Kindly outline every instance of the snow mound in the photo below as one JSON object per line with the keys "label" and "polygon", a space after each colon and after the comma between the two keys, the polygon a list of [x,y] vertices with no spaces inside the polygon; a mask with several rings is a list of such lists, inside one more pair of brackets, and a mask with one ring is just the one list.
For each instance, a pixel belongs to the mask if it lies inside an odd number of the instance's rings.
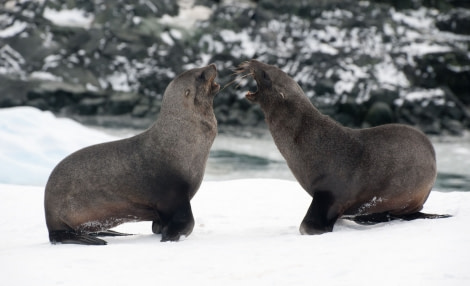
{"label": "snow mound", "polygon": [[86,146],[103,142],[119,139],[99,131],[88,128],[70,119],[62,118],[56,118],[51,112],[43,111],[30,107],[14,107],[16,108],[0,109],[0,132],[1,136],[0,143],[0,182],[10,184],[45,185],[49,174],[58,162],[71,153]]}

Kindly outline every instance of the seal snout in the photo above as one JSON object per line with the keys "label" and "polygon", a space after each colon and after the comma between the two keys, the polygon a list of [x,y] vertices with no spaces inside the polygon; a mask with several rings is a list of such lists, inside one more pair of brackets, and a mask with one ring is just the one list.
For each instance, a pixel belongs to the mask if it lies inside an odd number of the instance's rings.
{"label": "seal snout", "polygon": [[[259,68],[258,70],[256,66],[261,62],[259,62],[255,60],[251,60],[249,61],[243,62],[243,63],[239,65],[235,71],[235,72],[238,76],[238,80],[240,80],[246,77],[251,76],[257,83],[257,88],[259,84],[257,77],[257,73],[259,73]],[[245,96],[249,101],[256,101],[256,98],[258,93],[258,89],[254,92],[248,91]]]}

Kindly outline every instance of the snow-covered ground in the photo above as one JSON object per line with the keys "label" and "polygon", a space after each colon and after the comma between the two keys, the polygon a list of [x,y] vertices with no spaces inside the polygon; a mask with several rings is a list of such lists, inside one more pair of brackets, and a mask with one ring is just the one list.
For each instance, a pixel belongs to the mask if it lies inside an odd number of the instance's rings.
{"label": "snow-covered ground", "polygon": [[341,220],[336,224],[333,232],[318,236],[301,236],[297,228],[311,200],[296,182],[270,179],[249,179],[236,181],[204,182],[192,202],[196,223],[193,233],[183,241],[161,243],[159,235],[152,234],[150,222],[130,223],[120,226],[116,230],[136,234],[128,237],[107,238],[108,246],[49,245],[43,214],[43,188],[8,185],[0,185],[0,271],[0,285],[141,285],[314,285],[318,284],[337,285],[470,285],[470,243],[470,192],[443,193],[432,192],[424,211],[453,214],[452,218],[436,220],[398,221],[370,226],[361,226],[351,222]]}
{"label": "snow-covered ground", "polygon": [[[424,212],[454,215],[450,218],[435,220],[398,221],[370,226],[363,226],[344,220],[338,221],[332,233],[316,236],[300,236],[298,228],[311,200],[295,181],[273,179],[278,173],[267,174],[264,179],[217,180],[217,167],[209,165],[207,170],[212,170],[212,180],[205,180],[192,202],[196,223],[193,233],[183,241],[161,243],[159,235],[152,234],[150,222],[130,223],[117,227],[118,231],[136,234],[128,237],[106,238],[109,244],[100,248],[72,245],[49,245],[43,207],[44,185],[48,175],[57,162],[72,151],[91,144],[116,139],[127,135],[111,135],[85,127],[71,120],[54,118],[53,114],[26,107],[0,109],[0,237],[0,285],[124,285],[137,284],[248,285],[313,285],[319,283],[331,285],[468,285],[470,281],[470,228],[470,192],[446,192],[433,191],[425,205]],[[282,161],[267,139],[263,139],[251,149],[246,138],[235,140],[222,136],[214,144],[215,149],[253,156],[260,155],[270,162]],[[439,143],[436,149],[446,171],[464,175],[468,170],[469,144]]]}

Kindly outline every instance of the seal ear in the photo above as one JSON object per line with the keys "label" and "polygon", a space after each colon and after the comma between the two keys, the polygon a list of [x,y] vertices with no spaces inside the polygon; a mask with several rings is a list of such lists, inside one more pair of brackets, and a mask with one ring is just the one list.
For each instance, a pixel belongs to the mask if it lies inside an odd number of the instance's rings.
{"label": "seal ear", "polygon": [[185,95],[187,98],[190,94],[190,89],[186,89],[185,91]]}
{"label": "seal ear", "polygon": [[284,94],[285,93],[280,92],[280,95],[283,100],[287,99],[286,98]]}

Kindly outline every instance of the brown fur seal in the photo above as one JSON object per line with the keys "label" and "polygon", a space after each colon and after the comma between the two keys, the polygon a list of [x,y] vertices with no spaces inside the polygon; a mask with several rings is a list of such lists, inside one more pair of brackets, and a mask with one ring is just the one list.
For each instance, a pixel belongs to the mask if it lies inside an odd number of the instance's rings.
{"label": "brown fur seal", "polygon": [[182,73],[169,84],[164,94],[161,111],[154,125],[144,132],[128,139],[95,145],[78,151],[68,156],[55,167],[50,176],[45,189],[45,213],[50,241],[54,243],[69,243],[99,245],[107,242],[95,237],[101,235],[119,235],[119,233],[107,230],[127,221],[153,221],[152,232],[162,234],[162,241],[176,241],[183,235],[188,236],[192,231],[194,224],[190,201],[200,186],[211,146],[217,133],[217,124],[213,111],[213,100],[220,87],[215,81],[217,74],[215,64],[203,68],[193,69]]}
{"label": "brown fur seal", "polygon": [[332,231],[334,224],[339,217],[346,215],[354,216],[356,221],[365,223],[383,221],[398,218],[409,219],[447,217],[420,213],[436,178],[436,159],[432,144],[424,134],[417,130],[406,125],[392,124],[368,129],[356,130],[344,127],[318,111],[313,105],[296,82],[277,67],[252,60],[239,65],[238,74],[251,75],[257,83],[258,91],[245,94],[247,99],[260,105],[265,115],[266,121],[276,145],[286,160],[289,167],[300,184],[314,198],[300,227],[301,234],[319,234]]}

